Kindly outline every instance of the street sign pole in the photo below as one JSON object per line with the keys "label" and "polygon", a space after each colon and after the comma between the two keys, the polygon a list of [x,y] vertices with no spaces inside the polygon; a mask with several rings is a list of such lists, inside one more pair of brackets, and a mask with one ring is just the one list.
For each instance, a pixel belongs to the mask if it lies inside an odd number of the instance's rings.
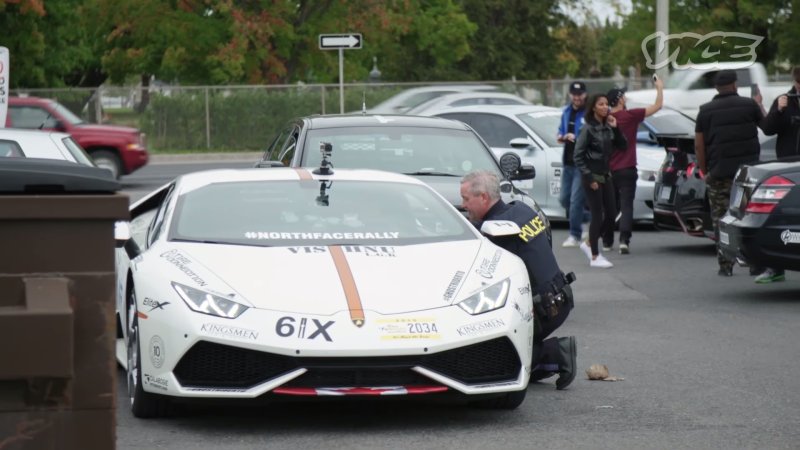
{"label": "street sign pole", "polygon": [[338,52],[339,58],[339,76],[340,98],[340,114],[344,114],[344,85],[343,64],[344,66],[343,57],[343,49],[339,48]]}
{"label": "street sign pole", "polygon": [[362,49],[362,35],[359,33],[354,33],[350,34],[319,34],[319,48],[322,50],[338,50],[339,62],[339,79],[340,101],[340,113],[344,115],[344,73],[343,66],[344,64],[343,51],[347,49]]}

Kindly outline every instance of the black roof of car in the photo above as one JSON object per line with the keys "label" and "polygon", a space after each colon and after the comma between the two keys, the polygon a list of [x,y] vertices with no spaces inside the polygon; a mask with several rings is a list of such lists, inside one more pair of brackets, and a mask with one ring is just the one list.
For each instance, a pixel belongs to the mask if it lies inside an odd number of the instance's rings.
{"label": "black roof of car", "polygon": [[369,115],[353,114],[351,115],[340,115],[310,116],[303,118],[309,121],[310,128],[315,129],[327,128],[350,127],[390,126],[401,127],[419,127],[442,128],[460,130],[468,130],[467,126],[462,122],[436,117],[411,116],[407,115]]}

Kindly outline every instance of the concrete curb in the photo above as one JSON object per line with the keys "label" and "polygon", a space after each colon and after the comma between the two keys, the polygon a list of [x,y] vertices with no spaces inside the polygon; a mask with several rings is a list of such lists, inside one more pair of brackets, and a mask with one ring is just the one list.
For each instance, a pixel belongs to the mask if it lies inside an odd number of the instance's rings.
{"label": "concrete curb", "polygon": [[175,154],[150,154],[149,164],[161,164],[178,163],[198,161],[249,161],[254,163],[262,158],[264,152],[216,152],[212,153],[197,153]]}

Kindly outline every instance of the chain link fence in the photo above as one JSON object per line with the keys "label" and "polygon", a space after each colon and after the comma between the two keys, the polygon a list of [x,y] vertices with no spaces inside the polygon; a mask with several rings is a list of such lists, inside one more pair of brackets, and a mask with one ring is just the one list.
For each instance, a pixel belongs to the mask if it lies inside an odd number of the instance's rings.
{"label": "chain link fence", "polygon": [[[340,110],[339,84],[230,86],[174,86],[158,84],[147,88],[106,86],[97,88],[43,89],[14,90],[11,95],[48,97],[57,100],[88,122],[128,126],[141,129],[147,136],[148,148],[154,152],[207,151],[261,151],[278,130],[289,120],[295,117],[317,114],[338,114]],[[564,106],[568,101],[568,88],[573,79],[467,83],[353,83],[344,85],[344,113],[359,113],[406,89],[421,86],[463,84],[494,85],[502,92],[513,93],[534,103],[552,106]],[[619,77],[582,79],[587,85],[588,93],[604,92],[613,87],[639,89],[652,87],[650,78]]]}

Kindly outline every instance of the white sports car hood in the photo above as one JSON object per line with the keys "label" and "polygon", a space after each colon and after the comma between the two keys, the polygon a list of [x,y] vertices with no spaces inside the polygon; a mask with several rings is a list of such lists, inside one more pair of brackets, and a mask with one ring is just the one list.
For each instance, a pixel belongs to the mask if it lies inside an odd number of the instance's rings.
{"label": "white sports car hood", "polygon": [[341,311],[371,311],[381,314],[395,314],[443,307],[462,299],[478,290],[519,272],[521,260],[483,239],[430,244],[397,246],[365,246],[255,247],[185,243],[169,243],[159,252],[160,274],[171,277],[172,281],[226,295],[233,293],[240,295],[253,307],[278,311],[322,315],[331,315]]}

